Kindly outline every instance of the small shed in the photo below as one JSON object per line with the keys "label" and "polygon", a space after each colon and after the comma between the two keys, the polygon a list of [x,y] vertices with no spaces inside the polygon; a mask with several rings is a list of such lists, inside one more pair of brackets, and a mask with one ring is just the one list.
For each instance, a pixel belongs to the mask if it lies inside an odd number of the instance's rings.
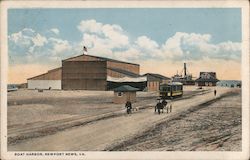
{"label": "small shed", "polygon": [[140,89],[132,87],[128,85],[123,85],[114,89],[114,96],[113,103],[117,103],[120,104],[128,102],[126,101],[135,102],[136,100],[136,91],[139,91]]}

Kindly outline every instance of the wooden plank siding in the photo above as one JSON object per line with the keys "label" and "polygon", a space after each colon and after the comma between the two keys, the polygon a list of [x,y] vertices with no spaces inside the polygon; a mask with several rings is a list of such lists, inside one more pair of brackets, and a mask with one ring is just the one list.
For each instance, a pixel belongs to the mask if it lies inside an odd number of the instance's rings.
{"label": "wooden plank siding", "polygon": [[63,61],[62,66],[63,71],[62,74],[62,89],[67,90],[72,90],[70,89],[76,90],[80,89],[87,90],[106,90],[106,84],[107,86],[106,79],[107,72],[106,67],[106,61]]}

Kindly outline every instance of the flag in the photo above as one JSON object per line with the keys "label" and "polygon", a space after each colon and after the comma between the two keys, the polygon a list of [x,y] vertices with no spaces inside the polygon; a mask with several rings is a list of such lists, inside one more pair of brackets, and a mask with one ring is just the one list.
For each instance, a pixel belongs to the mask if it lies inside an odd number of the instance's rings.
{"label": "flag", "polygon": [[86,53],[87,51],[87,49],[84,45],[83,49]]}

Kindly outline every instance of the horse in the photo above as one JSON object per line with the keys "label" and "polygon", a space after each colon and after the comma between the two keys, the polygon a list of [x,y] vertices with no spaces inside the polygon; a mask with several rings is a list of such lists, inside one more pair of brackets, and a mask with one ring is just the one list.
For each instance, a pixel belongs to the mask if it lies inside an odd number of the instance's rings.
{"label": "horse", "polygon": [[159,115],[160,113],[161,109],[163,114],[163,111],[167,104],[167,101],[163,100],[162,102],[158,102],[155,107],[155,113],[157,109],[158,111]]}

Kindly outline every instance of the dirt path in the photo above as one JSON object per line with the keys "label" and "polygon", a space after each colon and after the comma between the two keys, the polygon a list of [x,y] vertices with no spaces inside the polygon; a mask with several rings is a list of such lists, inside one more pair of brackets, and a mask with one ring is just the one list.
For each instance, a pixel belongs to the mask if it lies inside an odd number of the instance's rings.
{"label": "dirt path", "polygon": [[146,131],[142,134],[116,145],[111,146],[106,150],[119,151],[241,151],[241,144],[242,136],[241,138],[242,130],[241,123],[242,119],[241,112],[241,98],[240,94],[236,93],[235,94],[231,94],[217,100],[211,104],[208,105],[206,104],[195,107],[180,116],[158,124],[150,129]]}
{"label": "dirt path", "polygon": [[[208,101],[214,100],[215,99],[212,93],[207,93],[207,94],[195,96],[189,99],[182,100],[173,102],[173,112],[169,114],[164,114],[158,115],[154,113],[153,109],[147,109],[141,110],[129,116],[125,115],[113,118],[106,119],[88,124],[80,127],[76,127],[43,137],[29,139],[25,141],[15,144],[8,146],[8,150],[13,151],[44,151],[48,150],[51,151],[55,150],[56,151],[85,150],[91,151],[92,150],[104,150],[111,145],[119,144],[121,142],[127,140],[136,135],[142,133],[147,130],[151,127],[161,122],[172,118],[177,114],[188,109]],[[217,98],[221,95],[230,91],[228,90],[221,90]]]}

